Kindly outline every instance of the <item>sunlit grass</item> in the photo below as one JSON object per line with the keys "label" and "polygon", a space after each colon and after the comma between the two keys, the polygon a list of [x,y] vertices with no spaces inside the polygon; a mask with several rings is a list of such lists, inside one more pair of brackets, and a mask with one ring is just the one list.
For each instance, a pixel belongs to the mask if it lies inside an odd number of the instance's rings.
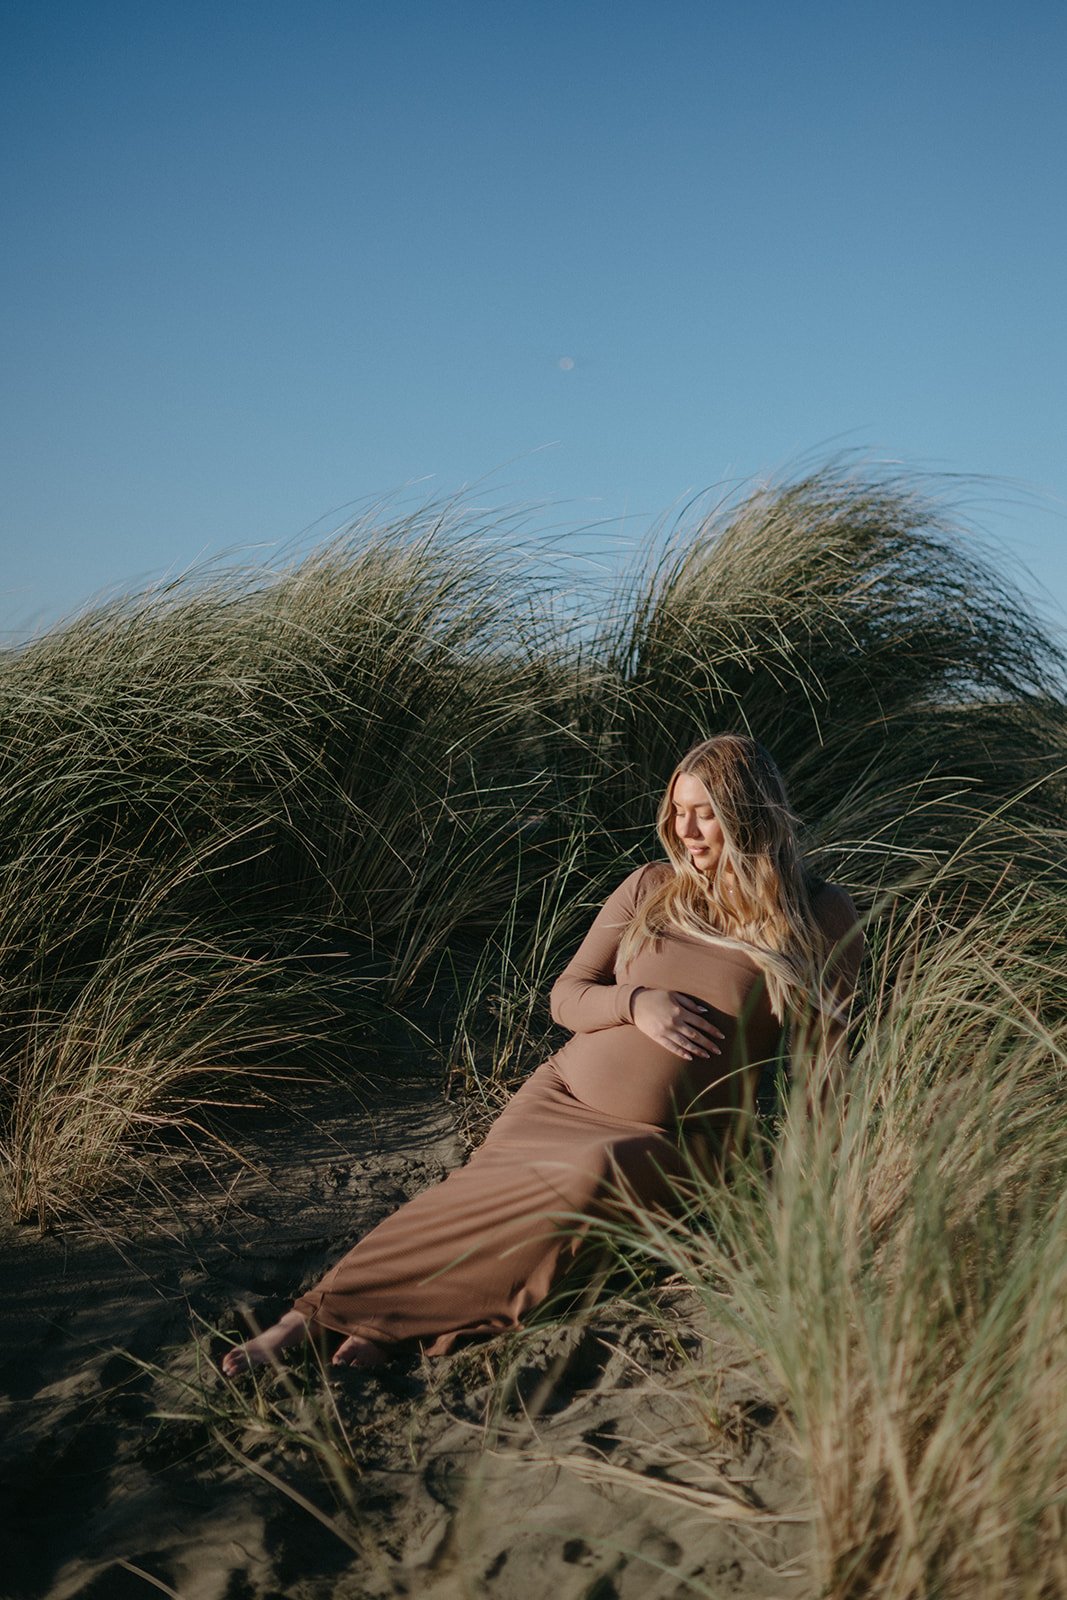
{"label": "sunlit grass", "polygon": [[[428,1059],[480,1118],[553,1046],[546,991],[605,893],[629,866],[656,853],[652,803],[680,750],[716,730],[751,729],[784,768],[816,868],[850,888],[869,918],[868,1010],[857,1031],[848,1093],[812,1116],[801,1059],[773,1141],[771,1181],[756,1149],[723,1186],[695,1173],[681,1220],[648,1217],[615,1237],[628,1259],[676,1272],[744,1345],[790,1420],[824,1594],[845,1600],[1012,1595],[1041,1600],[1067,1591],[1067,1208],[1067,1024],[1063,654],[1024,602],[914,484],[827,471],[735,501],[658,548],[651,565],[562,616],[526,566],[449,509],[355,531],[282,573],[215,572],[96,610],[0,662],[0,1082],[3,1168],[13,1214],[47,1222],[102,1195],[132,1168],[149,1175],[160,1139],[186,1139],[210,1162],[213,1108],[277,1074],[356,1077],[368,1060]],[[357,1468],[331,1417],[311,1408],[301,1426],[340,1486]],[[714,1426],[713,1376],[693,1404]],[[267,1435],[285,1421],[260,1406]]]}
{"label": "sunlit grass", "polygon": [[769,1392],[782,1397],[807,1485],[819,1568],[827,1595],[907,1597],[1012,1594],[1045,1598],[1063,1591],[1067,1500],[1067,1014],[1063,1007],[1063,896],[1001,904],[947,920],[933,890],[877,935],[872,1009],[845,1096],[814,1117],[799,1068],[769,1184],[755,1158],[724,1188],[692,1176],[689,1219],[672,1225],[652,1216],[617,1243],[680,1274],[763,1369]]}
{"label": "sunlit grass", "polygon": [[759,491],[679,533],[649,568],[563,612],[523,554],[450,507],[354,529],[282,572],[210,571],[94,610],[0,663],[0,917],[2,1157],[15,1214],[48,1217],[105,1186],[143,1144],[146,1130],[195,1129],[202,1098],[233,1091],[232,1072],[293,1063],[301,1073],[359,1072],[362,1059],[404,1028],[453,1084],[474,1091],[489,1109],[552,1039],[544,994],[592,911],[621,873],[656,849],[649,822],[655,797],[680,748],[722,727],[751,727],[786,768],[814,863],[869,903],[877,891],[912,892],[932,877],[970,899],[1061,872],[1064,745],[1059,652],[1012,593],[908,483],[852,479],[829,470],[793,485]]}

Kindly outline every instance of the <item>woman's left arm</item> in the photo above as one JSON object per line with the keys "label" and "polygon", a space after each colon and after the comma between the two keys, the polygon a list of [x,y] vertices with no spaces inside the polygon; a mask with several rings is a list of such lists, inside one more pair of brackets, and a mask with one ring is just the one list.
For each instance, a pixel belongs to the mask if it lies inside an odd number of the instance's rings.
{"label": "woman's left arm", "polygon": [[855,905],[845,890],[828,884],[817,897],[813,908],[829,949],[825,970],[826,982],[842,1017],[841,1031],[846,1031],[859,988],[859,980],[865,949],[865,938]]}
{"label": "woman's left arm", "polygon": [[850,1024],[859,993],[860,974],[866,946],[862,928],[855,905],[845,890],[833,885],[825,885],[815,898],[813,908],[828,950],[823,970],[824,987],[833,1003],[834,1015],[820,1017],[812,1044],[819,1044],[829,1079],[840,1077],[848,1065],[848,1038]]}

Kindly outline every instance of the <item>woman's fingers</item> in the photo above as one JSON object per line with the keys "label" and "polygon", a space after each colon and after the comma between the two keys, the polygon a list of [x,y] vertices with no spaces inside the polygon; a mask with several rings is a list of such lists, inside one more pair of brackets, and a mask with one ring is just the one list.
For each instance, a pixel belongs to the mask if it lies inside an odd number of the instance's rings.
{"label": "woman's fingers", "polygon": [[714,1038],[710,1038],[706,1035],[694,1034],[691,1030],[688,1036],[704,1047],[706,1053],[710,1053],[718,1055],[722,1053],[721,1045],[717,1041],[723,1039],[723,1035],[717,1032]]}
{"label": "woman's fingers", "polygon": [[727,1035],[707,1016],[708,1007],[701,1001],[685,993],[640,987],[634,994],[631,1004],[631,1016],[635,1024],[658,1044],[686,1060],[722,1055],[721,1043]]}
{"label": "woman's fingers", "polygon": [[705,1002],[683,992],[671,992],[671,997],[675,1003],[695,1019],[700,1019],[701,1023],[705,1025],[722,1036],[721,1031],[706,1018],[709,1008]]}
{"label": "woman's fingers", "polygon": [[693,1028],[681,1027],[665,1037],[662,1042],[675,1053],[682,1055],[687,1059],[712,1055],[721,1055],[722,1051],[719,1045],[698,1034]]}
{"label": "woman's fingers", "polygon": [[701,1002],[688,995],[680,993],[672,993],[672,998],[683,1012],[683,1016],[679,1020],[681,1031],[686,1037],[710,1044],[714,1047],[714,1053],[721,1053],[716,1046],[717,1041],[725,1040],[725,1033],[706,1016],[707,1007]]}
{"label": "woman's fingers", "polygon": [[680,1041],[682,1048],[689,1056],[704,1057],[722,1054],[721,1048],[717,1045],[701,1039],[686,1036]]}

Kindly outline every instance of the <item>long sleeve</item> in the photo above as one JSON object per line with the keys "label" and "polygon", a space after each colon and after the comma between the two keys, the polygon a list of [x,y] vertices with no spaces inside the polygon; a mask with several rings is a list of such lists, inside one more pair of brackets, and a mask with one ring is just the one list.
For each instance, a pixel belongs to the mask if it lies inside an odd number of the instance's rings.
{"label": "long sleeve", "polygon": [[797,1058],[804,1053],[806,1040],[810,1044],[819,1037],[827,1061],[835,1061],[839,1068],[847,1066],[848,1029],[859,986],[860,972],[866,946],[863,932],[854,903],[845,890],[827,883],[822,888],[813,901],[813,909],[827,945],[824,979],[836,1005],[836,1016],[817,1018],[811,1016],[795,1018],[791,1033],[791,1053]]}
{"label": "long sleeve", "polygon": [[843,1020],[847,1022],[858,988],[860,970],[865,950],[865,940],[854,903],[845,890],[828,884],[817,897],[813,908],[829,948],[829,954],[825,969],[830,988],[840,1010]]}
{"label": "long sleeve", "polygon": [[614,890],[597,915],[581,945],[552,988],[550,995],[550,1010],[554,1020],[574,1033],[590,1032],[631,1022],[631,1000],[639,984],[620,984],[615,981],[614,963],[622,933],[629,924],[637,907],[642,880],[654,868],[650,865],[635,870]]}

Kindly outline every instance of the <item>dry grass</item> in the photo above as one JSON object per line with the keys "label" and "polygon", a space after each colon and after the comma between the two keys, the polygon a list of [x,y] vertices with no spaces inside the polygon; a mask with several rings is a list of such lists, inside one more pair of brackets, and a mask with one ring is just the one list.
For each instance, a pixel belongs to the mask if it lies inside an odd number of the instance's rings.
{"label": "dry grass", "polygon": [[[488,1109],[549,1041],[545,990],[607,885],[652,850],[652,801],[681,748],[722,727],[749,727],[776,752],[809,828],[812,859],[871,909],[871,995],[846,1100],[813,1121],[799,1092],[785,1111],[769,1187],[754,1159],[726,1189],[702,1190],[674,1229],[647,1220],[623,1245],[680,1273],[733,1328],[787,1405],[807,1481],[824,1593],[842,1600],[1009,1595],[1042,1600],[1067,1592],[1067,1185],[1063,655],[1025,605],[914,485],[827,472],[726,505],[564,632],[521,563],[502,561],[449,510],[352,533],[291,570],[273,575],[221,572],[96,611],[0,662],[0,978],[0,1150],[14,1213],[48,1219],[101,1192],[168,1133],[202,1141],[207,1109],[276,1070],[359,1072],[357,1042],[400,1061],[405,1030]],[[318,1418],[332,1469],[345,1476],[344,1448]]]}
{"label": "dry grass", "polygon": [[1067,1483],[1067,1014],[1063,1004],[1063,896],[1017,898],[949,919],[933,888],[904,916],[876,932],[875,987],[864,1041],[853,1062],[849,1096],[813,1119],[799,1083],[787,1111],[770,1186],[752,1164],[726,1189],[710,1190],[696,1174],[691,1218],[671,1229],[651,1220],[623,1246],[669,1266],[705,1297],[710,1313],[738,1333],[788,1411],[808,1485],[824,1593],[845,1600],[876,1594],[890,1600],[1011,1594],[1044,1600],[1064,1592]]}
{"label": "dry grass", "polygon": [[239,1097],[263,1070],[358,1074],[364,1049],[403,1061],[405,1039],[490,1107],[551,1039],[544,998],[552,976],[611,882],[650,851],[652,802],[679,749],[724,725],[754,728],[783,762],[816,864],[870,903],[878,892],[912,893],[931,878],[972,898],[1060,874],[1064,752],[1061,656],[1026,608],[913,486],[825,470],[797,483],[754,493],[677,535],[648,570],[562,614],[534,563],[453,505],[354,529],[282,572],[209,571],[95,610],[0,660],[0,982],[0,1152],[14,1214],[48,1218],[95,1195],[170,1130],[196,1135],[206,1100]]}

